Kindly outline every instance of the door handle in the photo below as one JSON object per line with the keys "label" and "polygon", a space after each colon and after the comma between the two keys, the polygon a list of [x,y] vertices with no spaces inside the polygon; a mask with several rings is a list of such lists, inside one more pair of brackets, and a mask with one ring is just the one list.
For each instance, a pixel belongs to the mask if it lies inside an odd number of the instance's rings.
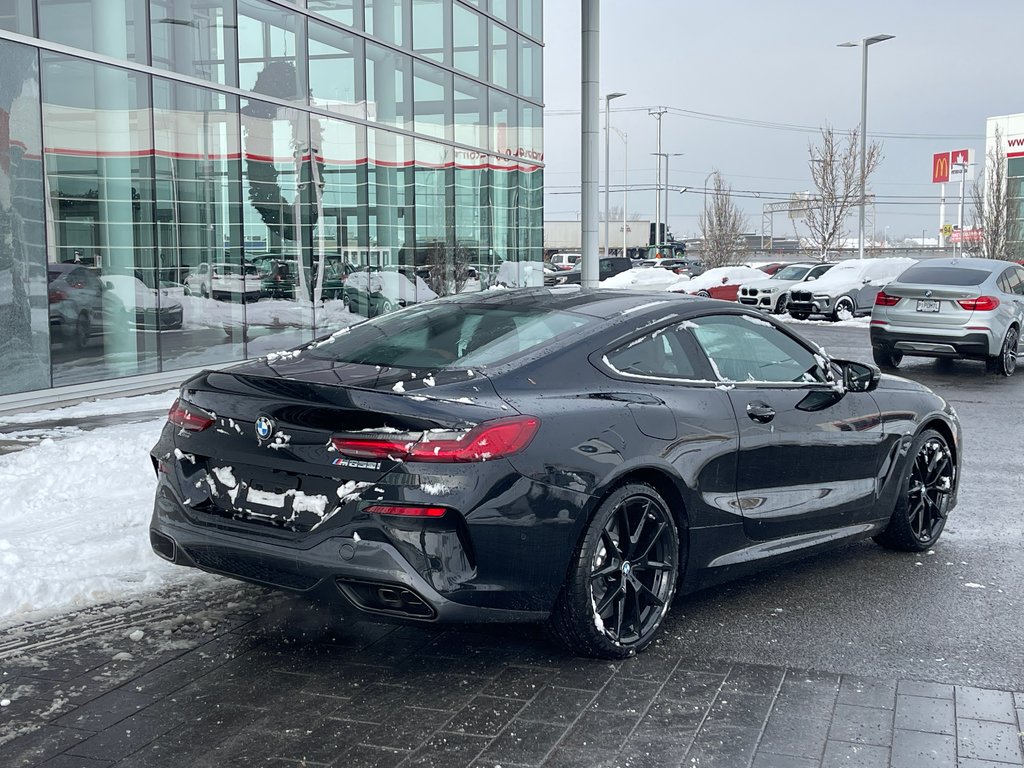
{"label": "door handle", "polygon": [[746,409],[747,414],[750,419],[756,422],[764,424],[771,422],[774,418],[776,414],[775,410],[766,403],[756,401],[747,404]]}

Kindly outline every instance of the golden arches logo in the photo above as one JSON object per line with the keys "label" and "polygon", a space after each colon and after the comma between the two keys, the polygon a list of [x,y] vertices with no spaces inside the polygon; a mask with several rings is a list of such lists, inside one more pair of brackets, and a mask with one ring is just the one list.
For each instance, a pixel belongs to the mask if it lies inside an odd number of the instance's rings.
{"label": "golden arches logo", "polygon": [[950,165],[950,153],[938,153],[933,156],[933,183],[944,183],[949,181]]}

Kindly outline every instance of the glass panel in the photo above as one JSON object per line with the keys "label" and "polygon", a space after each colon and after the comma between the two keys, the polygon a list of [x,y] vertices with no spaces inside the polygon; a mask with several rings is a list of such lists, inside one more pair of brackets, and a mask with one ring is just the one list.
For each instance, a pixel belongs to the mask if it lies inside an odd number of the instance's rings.
{"label": "glass panel", "polygon": [[522,101],[519,104],[519,122],[517,131],[518,145],[518,155],[526,159],[536,161],[544,161],[543,144],[542,108],[528,102]]}
{"label": "glass panel", "polygon": [[362,319],[360,315],[349,312],[346,297],[346,281],[349,274],[368,262],[366,205],[367,197],[366,144],[365,127],[331,119],[323,119],[321,148],[323,168],[323,192],[313,242],[313,260],[316,288],[314,292],[316,335],[322,335]]}
{"label": "glass panel", "polygon": [[160,350],[163,370],[242,359],[244,354],[245,287],[251,300],[259,299],[259,284],[251,279],[246,287],[238,279],[242,259],[241,199],[238,100],[233,96],[157,78],[153,82],[156,160],[156,230],[161,328],[184,330],[162,333]]}
{"label": "glass panel", "polygon": [[368,145],[368,252],[358,254],[361,276],[350,275],[346,282],[351,310],[365,316],[372,316],[393,310],[409,298],[416,299],[415,293],[410,294],[408,275],[403,281],[393,277],[373,277],[374,273],[398,271],[404,259],[406,266],[411,262],[406,247],[411,247],[415,239],[413,203],[414,168],[412,140],[386,131],[370,129],[367,133]]}
{"label": "glass panel", "polygon": [[517,36],[508,32],[505,28],[497,24],[490,23],[491,64],[490,81],[496,86],[510,90],[515,90],[516,84],[516,42]]}
{"label": "glass panel", "polygon": [[153,66],[218,83],[236,85],[237,51],[236,38],[237,24],[233,2],[229,0],[152,0],[150,7],[153,55]]}
{"label": "glass panel", "polygon": [[456,142],[476,147],[484,148],[488,146],[487,121],[486,87],[478,83],[455,76],[454,95],[454,137]]}
{"label": "glass panel", "polygon": [[319,148],[322,137],[321,120],[314,120],[311,143],[309,114],[251,99],[241,110],[243,173],[243,220],[245,259],[254,272],[264,298],[246,307],[247,335],[247,356],[259,355],[296,345],[312,338],[313,325],[311,272],[311,253],[324,168],[322,158],[312,159],[313,147]]}
{"label": "glass panel", "polygon": [[474,291],[489,287],[495,275],[496,267],[490,248],[489,230],[490,212],[490,168],[486,154],[455,149],[455,193],[454,204],[456,259],[466,263],[466,279],[461,291]]}
{"label": "glass panel", "polygon": [[43,127],[49,210],[48,260],[53,382],[55,386],[155,371],[158,366],[158,333],[152,322],[161,302],[155,258],[156,249],[153,202],[153,147],[150,129],[149,77],[57,54],[43,53],[42,58]]}
{"label": "glass panel", "polygon": [[307,8],[326,17],[351,27],[360,28],[362,21],[362,0],[307,0]]}
{"label": "glass panel", "polygon": [[365,0],[365,28],[367,33],[377,39],[399,46],[403,46],[407,44],[405,31],[406,27],[405,13],[409,0]]}
{"label": "glass panel", "polygon": [[519,0],[519,29],[526,34],[538,39],[542,37],[542,0]]}
{"label": "glass panel", "polygon": [[489,125],[491,133],[490,148],[504,154],[514,154],[517,145],[516,136],[516,122],[518,107],[516,99],[506,94],[489,89],[489,100],[490,116]]}
{"label": "glass panel", "polygon": [[448,64],[451,58],[448,54],[450,33],[446,26],[446,20],[449,16],[448,10],[451,0],[412,0],[413,50],[425,57],[444,64]]}
{"label": "glass panel", "polygon": [[542,59],[540,46],[523,38],[519,38],[520,49],[519,54],[519,93],[524,97],[540,100],[542,93]]}
{"label": "glass panel", "polygon": [[0,40],[0,141],[0,231],[0,334],[0,395],[46,388],[50,384],[45,240],[44,235],[44,195],[40,125],[39,80],[36,49]]}
{"label": "glass panel", "polygon": [[486,47],[480,43],[486,38],[483,32],[483,17],[475,12],[456,3],[453,9],[453,64],[456,69],[476,77],[484,77],[486,73]]}
{"label": "glass panel", "polygon": [[542,262],[543,255],[543,167],[524,164],[520,164],[519,171],[520,192],[519,199],[519,240],[518,244],[520,259],[525,261]]}
{"label": "glass panel", "polygon": [[298,44],[305,39],[304,18],[296,13],[259,0],[238,0],[239,66],[239,87],[282,100],[305,104],[307,100],[307,87],[305,81],[305,67],[298,67]]}
{"label": "glass panel", "polygon": [[496,263],[498,264],[498,280],[507,286],[542,285],[542,275],[534,276],[531,271],[524,271],[515,263],[521,261],[518,247],[520,219],[519,192],[520,194],[518,165],[513,158],[499,157],[492,158],[493,180],[492,201],[492,240]]}
{"label": "glass panel", "polygon": [[[415,267],[419,301],[461,291],[465,285],[467,266],[466,262],[456,262],[452,238],[454,231],[452,149],[448,147],[418,140],[415,145],[416,155],[416,241],[411,266]],[[425,281],[426,285],[419,285],[420,281]]]}
{"label": "glass panel", "polygon": [[450,139],[452,132],[452,74],[433,66],[422,62],[416,62],[414,66],[414,93],[415,115],[414,127],[416,132],[444,139]]}
{"label": "glass panel", "polygon": [[413,114],[412,113],[411,60],[407,55],[370,43],[366,43],[366,82],[368,119],[384,124],[407,129],[412,129]]}
{"label": "glass panel", "polygon": [[512,25],[515,25],[516,13],[516,0],[491,0],[491,12],[495,17]]}
{"label": "glass panel", "polygon": [[33,5],[32,0],[8,0],[0,5],[0,29],[6,30],[31,36],[34,36],[33,11]]}
{"label": "glass panel", "polygon": [[717,373],[722,380],[766,382],[824,382],[824,374],[814,355],[802,345],[775,327],[754,318],[735,316],[706,316],[694,320],[693,333],[704,352],[713,362]]}
{"label": "glass panel", "polygon": [[363,119],[366,115],[365,100],[363,93],[363,46],[362,39],[352,34],[314,21],[309,21],[309,79],[312,104],[326,110]]}
{"label": "glass panel", "polygon": [[76,0],[38,0],[40,38],[117,58],[149,64],[146,0],[105,0],[101,3]]}

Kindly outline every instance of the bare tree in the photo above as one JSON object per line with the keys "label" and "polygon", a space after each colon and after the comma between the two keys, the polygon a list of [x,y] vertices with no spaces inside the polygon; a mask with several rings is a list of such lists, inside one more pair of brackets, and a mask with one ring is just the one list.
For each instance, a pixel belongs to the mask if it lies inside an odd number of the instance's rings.
{"label": "bare tree", "polygon": [[1002,146],[1001,132],[996,128],[994,140],[994,149],[987,152],[984,173],[976,178],[971,189],[971,197],[973,205],[972,218],[972,227],[981,230],[981,239],[976,248],[978,257],[994,259],[1013,260],[1021,249],[1021,223],[1017,215],[1017,201],[1011,197],[1006,174],[1006,156]]}
{"label": "bare tree", "polygon": [[720,172],[716,170],[714,174],[714,183],[711,197],[700,217],[699,223],[702,237],[701,256],[706,267],[710,268],[730,265],[740,263],[743,252],[743,234],[748,228],[748,221],[733,199],[731,186],[726,183]]}
{"label": "bare tree", "polygon": [[[826,260],[833,249],[840,247],[847,233],[845,224],[850,211],[860,203],[859,128],[852,129],[842,137],[837,136],[833,128],[827,125],[821,129],[821,143],[817,145],[810,141],[808,145],[810,171],[815,190],[808,200],[805,219],[814,245],[819,252],[822,260]],[[867,145],[865,161],[865,187],[882,159],[881,146],[877,141]]]}

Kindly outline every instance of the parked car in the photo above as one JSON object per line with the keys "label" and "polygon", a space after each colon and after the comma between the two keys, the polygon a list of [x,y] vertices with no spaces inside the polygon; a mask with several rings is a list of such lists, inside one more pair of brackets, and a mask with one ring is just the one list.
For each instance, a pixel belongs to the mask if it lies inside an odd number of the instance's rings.
{"label": "parked car", "polygon": [[330,601],[341,609],[426,623],[460,621],[547,621],[555,636],[577,653],[614,659],[640,652],[655,639],[675,596],[866,536],[892,549],[921,553],[934,547],[957,500],[962,442],[957,416],[943,399],[917,383],[881,374],[872,364],[832,360],[789,328],[736,305],[668,293],[535,289],[451,296],[369,320],[286,353],[198,374],[185,382],[151,455],[158,480],[149,538],[157,555],[178,564]]}
{"label": "parked car", "polygon": [[707,298],[713,298],[728,301],[736,301],[740,285],[743,282],[760,279],[763,275],[758,269],[744,266],[730,266],[710,269],[686,283],[678,290],[689,294]]}
{"label": "parked car", "polygon": [[[598,277],[599,281],[608,279],[633,267],[632,261],[623,255],[622,257],[599,257],[598,262],[599,272]],[[578,262],[571,271],[554,274],[554,284],[575,284],[580,285],[582,281],[582,263]]]}
{"label": "parked car", "polygon": [[742,284],[739,291],[738,299],[740,303],[780,314],[786,312],[791,288],[801,283],[815,280],[833,267],[834,263],[798,263],[789,265],[779,270],[772,276],[749,281]]}
{"label": "parked car", "polygon": [[291,299],[295,298],[298,279],[297,262],[293,260],[266,258],[258,261],[256,265],[260,275],[260,289],[262,297]]}
{"label": "parked car", "polygon": [[350,311],[370,317],[391,312],[396,309],[438,298],[436,293],[420,277],[415,276],[411,279],[397,271],[377,271],[359,270],[349,274],[344,281],[342,295],[343,300]]}
{"label": "parked car", "polygon": [[790,262],[774,262],[757,266],[756,268],[768,275],[773,275],[784,267],[789,266]]}
{"label": "parked car", "polygon": [[260,298],[262,290],[262,279],[259,271],[253,264],[205,263],[199,264],[186,278],[184,283],[189,294],[198,295],[204,298],[223,299],[240,298],[244,301],[254,301]]}
{"label": "parked car", "polygon": [[72,343],[79,348],[85,348],[93,336],[102,333],[107,320],[103,294],[104,288],[98,269],[75,263],[52,263],[47,265],[49,311],[49,321],[52,337]]}
{"label": "parked car", "polygon": [[871,313],[878,291],[917,261],[909,258],[880,258],[876,259],[857,259],[840,262],[815,281],[794,286],[790,292],[787,311],[794,319],[803,320],[813,315],[823,315],[834,321]]}
{"label": "parked car", "polygon": [[985,361],[989,371],[1009,377],[1015,372],[1024,317],[1024,268],[1004,261],[972,258],[926,260],[911,267],[877,294],[871,318],[870,333],[874,359],[881,366],[897,368],[904,356],[977,359]]}
{"label": "parked car", "polygon": [[[156,289],[150,288],[137,278],[129,275],[103,275],[103,283],[106,291],[116,297],[117,304],[123,312],[123,317],[137,327],[156,330],[181,329],[183,320],[183,308],[180,302],[171,297],[171,289],[166,288]],[[112,300],[108,295],[107,302]]]}
{"label": "parked car", "polygon": [[557,270],[564,271],[570,270],[581,258],[581,254],[577,252],[562,252],[553,254],[546,261],[550,263],[553,268]]}

